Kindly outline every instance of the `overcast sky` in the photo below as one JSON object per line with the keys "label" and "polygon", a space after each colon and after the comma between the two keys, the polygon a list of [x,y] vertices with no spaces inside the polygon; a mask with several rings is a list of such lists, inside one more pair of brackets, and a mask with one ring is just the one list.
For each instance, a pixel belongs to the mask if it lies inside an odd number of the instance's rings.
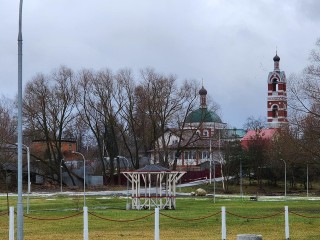
{"label": "overcast sky", "polygon": [[[39,72],[48,73],[63,64],[77,71],[83,68],[91,68],[97,70],[108,67],[115,72],[123,67],[130,68],[137,74],[141,68],[153,67],[157,72],[167,74],[176,74],[179,79],[190,79],[203,80],[208,93],[221,107],[221,119],[232,127],[242,127],[249,116],[266,117],[267,78],[268,72],[273,70],[273,58],[277,47],[280,58],[280,68],[286,72],[287,77],[294,73],[298,73],[307,65],[309,53],[314,46],[316,39],[320,37],[320,1],[312,0],[130,0],[24,0],[23,11],[23,80],[24,84]],[[19,0],[0,0],[0,53],[0,94],[13,99],[17,94],[17,45]]]}

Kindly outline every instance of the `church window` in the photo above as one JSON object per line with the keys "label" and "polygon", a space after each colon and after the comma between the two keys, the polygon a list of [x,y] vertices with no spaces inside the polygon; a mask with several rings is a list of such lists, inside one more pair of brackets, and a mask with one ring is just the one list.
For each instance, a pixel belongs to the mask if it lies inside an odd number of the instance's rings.
{"label": "church window", "polygon": [[275,104],[272,108],[272,116],[273,118],[277,118],[278,116],[278,106],[276,105]]}
{"label": "church window", "polygon": [[278,82],[276,78],[274,78],[272,82],[272,89],[273,91],[277,91],[278,89]]}
{"label": "church window", "polygon": [[208,136],[208,130],[204,130],[203,132],[203,136]]}
{"label": "church window", "polygon": [[209,152],[207,151],[202,151],[202,155],[201,159],[209,159]]}

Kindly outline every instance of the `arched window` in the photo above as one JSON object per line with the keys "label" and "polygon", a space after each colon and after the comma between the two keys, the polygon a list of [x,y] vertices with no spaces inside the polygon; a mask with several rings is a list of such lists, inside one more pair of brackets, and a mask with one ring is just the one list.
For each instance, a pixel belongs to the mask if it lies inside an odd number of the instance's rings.
{"label": "arched window", "polygon": [[277,90],[278,86],[278,81],[275,77],[272,82],[272,89],[273,91],[277,91],[278,89]]}
{"label": "arched window", "polygon": [[272,117],[274,118],[278,118],[278,106],[276,105],[275,104],[272,108]]}

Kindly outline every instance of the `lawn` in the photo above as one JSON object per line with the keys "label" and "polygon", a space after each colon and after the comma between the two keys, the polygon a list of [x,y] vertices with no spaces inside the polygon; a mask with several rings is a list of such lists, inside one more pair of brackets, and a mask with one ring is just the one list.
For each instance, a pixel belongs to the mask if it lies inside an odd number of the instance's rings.
{"label": "lawn", "polygon": [[[284,239],[284,206],[289,206],[290,239],[320,239],[320,202],[316,200],[293,200],[273,199],[254,201],[250,201],[248,196],[244,199],[221,197],[217,197],[215,204],[212,198],[206,197],[178,197],[176,210],[160,210],[160,239],[221,239],[221,207],[225,205],[227,213],[227,239],[236,239],[236,234],[247,233],[261,234],[264,239]],[[83,198],[78,196],[73,197],[55,195],[47,197],[30,197],[30,213],[24,217],[24,239],[29,240],[44,239],[48,240],[69,239],[82,239],[83,227],[82,210]],[[87,196],[87,204],[89,211],[89,239],[104,239],[154,239],[154,210],[125,210],[126,198],[101,196]],[[8,222],[6,198],[2,197],[0,201],[0,233],[1,239],[8,239]],[[10,197],[10,205],[16,207],[16,197]]]}

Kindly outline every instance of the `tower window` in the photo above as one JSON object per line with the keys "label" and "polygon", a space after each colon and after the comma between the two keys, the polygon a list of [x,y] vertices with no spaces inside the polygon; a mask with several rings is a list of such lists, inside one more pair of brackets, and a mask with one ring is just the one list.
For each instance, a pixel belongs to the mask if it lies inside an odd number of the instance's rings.
{"label": "tower window", "polygon": [[272,89],[273,91],[277,91],[278,89],[278,82],[276,78],[274,78],[272,84]]}
{"label": "tower window", "polygon": [[272,117],[274,118],[278,118],[278,106],[276,105],[275,104],[272,108]]}

